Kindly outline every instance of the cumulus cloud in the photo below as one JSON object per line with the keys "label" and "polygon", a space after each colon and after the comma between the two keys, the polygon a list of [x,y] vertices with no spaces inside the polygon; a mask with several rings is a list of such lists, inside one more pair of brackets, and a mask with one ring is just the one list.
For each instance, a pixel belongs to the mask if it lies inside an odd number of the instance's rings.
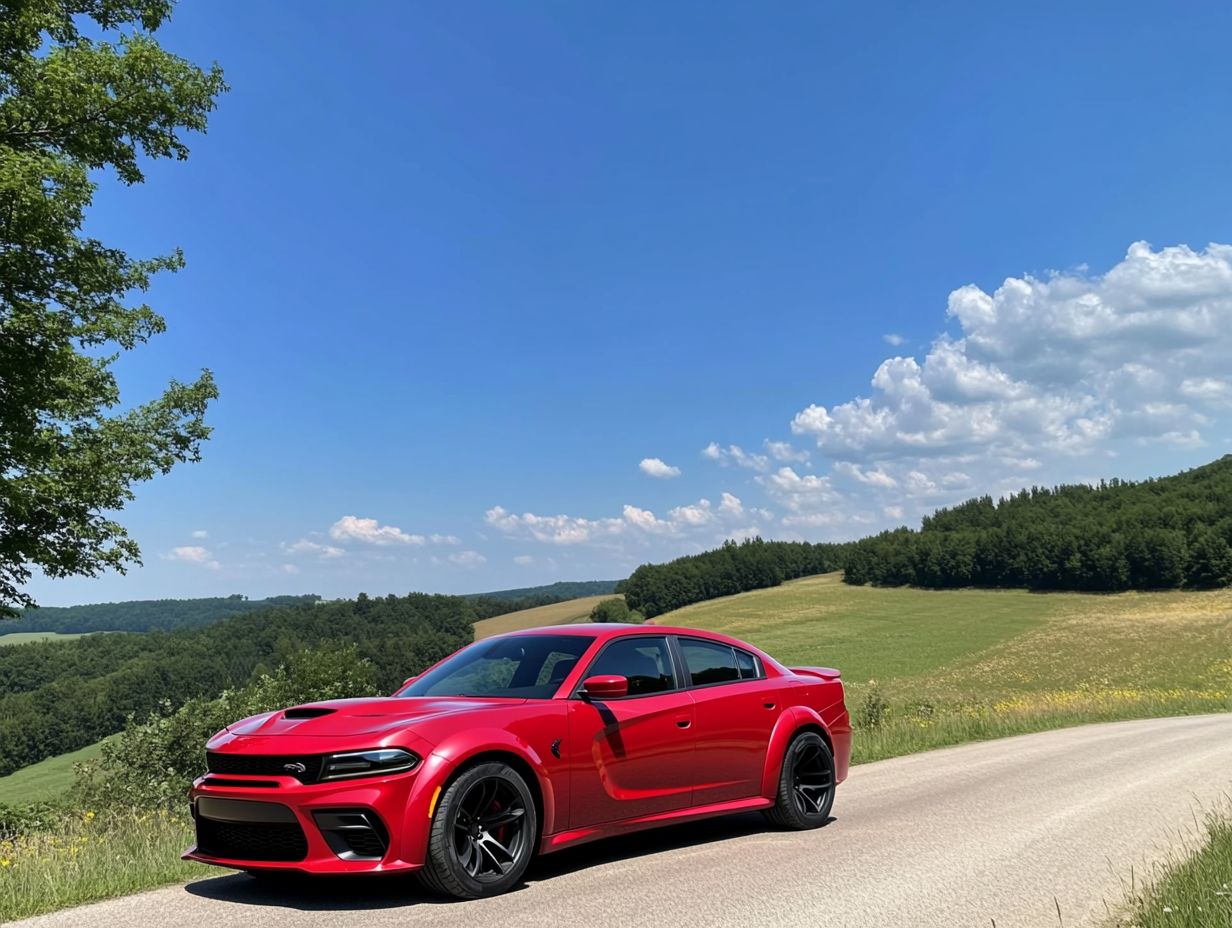
{"label": "cumulus cloud", "polygon": [[951,293],[946,313],[962,331],[958,337],[944,335],[935,340],[924,358],[891,357],[873,373],[871,394],[829,406],[812,404],[795,415],[792,432],[812,439],[824,454],[841,461],[990,455],[1029,457],[1041,451],[1062,455],[1086,454],[1117,440],[1156,441],[1187,446],[1201,441],[1209,409],[1227,403],[1226,360],[1232,350],[1232,246],[1212,245],[1199,252],[1182,245],[1155,250],[1141,241],[1131,246],[1124,260],[1100,277],[1070,272],[1008,279],[991,294],[971,284]]}
{"label": "cumulus cloud", "polygon": [[203,529],[199,529],[191,532],[191,536],[193,539],[202,540],[208,538],[208,531]]}
{"label": "cumulus cloud", "polygon": [[486,563],[486,557],[477,551],[471,550],[465,550],[450,555],[449,560],[456,565],[468,568],[474,568]]}
{"label": "cumulus cloud", "polygon": [[[730,536],[732,522],[748,518],[768,520],[774,516],[765,509],[746,507],[736,495],[724,491],[717,506],[705,497],[694,503],[673,507],[662,518],[652,510],[629,504],[624,505],[619,517],[587,518],[561,514],[546,516],[529,513],[515,514],[499,506],[486,511],[485,522],[510,537],[522,538],[555,545],[596,545],[619,546],[626,543],[643,544],[654,539],[676,539],[703,538],[710,542]],[[533,562],[527,555],[526,565]]]}
{"label": "cumulus cloud", "polygon": [[534,556],[529,555],[518,555],[513,558],[514,563],[520,566],[532,566],[535,562]]}
{"label": "cumulus cloud", "polygon": [[167,560],[177,561],[203,567],[207,569],[216,570],[220,568],[220,564],[204,546],[177,546],[162,557]]}
{"label": "cumulus cloud", "polygon": [[301,539],[288,545],[284,543],[281,547],[285,553],[296,555],[315,555],[325,559],[339,558],[345,554],[344,549],[331,545],[319,543],[306,539]]}
{"label": "cumulus cloud", "polygon": [[646,458],[641,460],[639,468],[642,472],[657,479],[670,479],[680,476],[681,468],[667,464],[659,458]]}
{"label": "cumulus cloud", "polygon": [[902,345],[906,342],[906,338],[900,334],[894,333],[887,333],[882,336],[883,340],[888,344],[894,347],[898,347]]}
{"label": "cumulus cloud", "polygon": [[748,452],[739,446],[732,444],[725,448],[712,441],[701,453],[703,458],[725,465],[733,465],[759,471],[767,471],[771,465],[769,455]]}
{"label": "cumulus cloud", "polygon": [[353,515],[347,515],[342,517],[329,528],[329,536],[338,541],[357,541],[378,546],[401,545],[424,546],[428,540],[424,535],[410,534],[395,526],[389,525],[380,525],[376,519],[357,517]]}

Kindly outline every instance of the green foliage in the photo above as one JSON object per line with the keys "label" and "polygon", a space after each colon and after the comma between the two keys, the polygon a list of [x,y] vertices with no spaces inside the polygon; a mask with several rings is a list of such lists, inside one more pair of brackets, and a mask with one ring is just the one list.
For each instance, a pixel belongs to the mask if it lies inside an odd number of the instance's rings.
{"label": "green foliage", "polygon": [[639,623],[644,620],[641,614],[630,609],[623,598],[612,598],[597,603],[592,609],[590,615],[590,621],[598,623]]}
{"label": "green foliage", "polygon": [[847,546],[838,544],[812,544],[805,542],[766,542],[758,538],[739,543],[727,541],[718,549],[677,559],[666,564],[641,566],[623,583],[622,590],[629,607],[650,618],[690,604],[746,591],[776,586],[787,580],[838,570]]}
{"label": "green foliage", "polygon": [[137,259],[82,232],[99,174],[110,169],[123,184],[140,184],[145,160],[188,157],[183,133],[204,131],[216,97],[226,89],[218,67],[206,71],[163,50],[151,35],[171,14],[169,0],[26,0],[5,4],[0,19],[0,616],[33,601],[21,588],[36,567],[48,576],[90,575],[138,561],[139,546],[111,516],[133,498],[132,486],[200,456],[200,445],[210,434],[203,415],[217,391],[208,370],[189,385],[173,381],[159,398],[112,413],[122,400],[113,367],[119,352],[132,349],[164,329],[164,319],[146,304],[129,302],[132,294],[146,291],[154,274],[182,267],[181,253]]}
{"label": "green foliage", "polygon": [[316,595],[278,596],[260,600],[250,600],[238,593],[227,597],[174,600],[157,600],[79,605],[70,607],[43,607],[25,610],[18,619],[0,625],[0,634],[31,632],[88,633],[107,631],[148,632],[158,630],[168,631],[203,626],[230,616],[274,607],[306,604],[320,600]]}
{"label": "green foliage", "polygon": [[304,605],[239,615],[202,628],[142,635],[114,634],[90,636],[67,642],[29,644],[0,651],[0,774],[87,745],[122,729],[131,714],[141,719],[167,702],[174,709],[193,698],[212,698],[225,688],[240,686],[288,661],[300,650],[355,645],[361,658],[370,661],[378,689],[390,693],[407,677],[472,641],[474,614],[471,604],[460,597],[417,594],[371,598],[361,594],[356,600]]}
{"label": "green foliage", "polygon": [[371,662],[360,658],[354,644],[345,647],[302,651],[292,656],[289,663],[241,688],[229,689],[214,699],[191,699],[175,711],[166,701],[155,714],[140,723],[131,719],[123,733],[103,746],[100,757],[79,766],[73,801],[80,808],[100,809],[109,806],[125,808],[178,807],[192,780],[204,772],[204,746],[208,738],[229,724],[254,715],[304,703],[330,699],[376,695],[375,670]]}
{"label": "green foliage", "polygon": [[1095,486],[1075,485],[1025,490],[996,502],[988,495],[935,513],[916,531],[903,528],[861,540],[850,547],[844,565],[844,579],[851,584],[910,585],[938,588],[974,586],[1109,592],[1131,589],[1219,588],[1232,583],[1232,455],[1175,476],[1135,483],[1115,480]]}

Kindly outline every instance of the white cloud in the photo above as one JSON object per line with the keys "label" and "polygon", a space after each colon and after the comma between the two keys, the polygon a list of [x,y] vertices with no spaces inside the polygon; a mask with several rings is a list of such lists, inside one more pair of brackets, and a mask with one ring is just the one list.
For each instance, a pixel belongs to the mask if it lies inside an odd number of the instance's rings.
{"label": "white cloud", "polygon": [[529,555],[518,555],[513,558],[514,563],[520,566],[532,566],[535,562],[534,556]]}
{"label": "white cloud", "polygon": [[873,375],[871,395],[830,406],[809,405],[791,423],[794,433],[812,438],[824,453],[839,460],[898,459],[957,456],[966,454],[1033,457],[1042,451],[1065,455],[1089,453],[1119,439],[1195,444],[1208,421],[1198,407],[1223,400],[1226,358],[1232,355],[1232,246],[1211,245],[1199,253],[1183,246],[1155,250],[1136,242],[1121,262],[1101,277],[1070,273],[1007,279],[992,295],[970,284],[950,294],[947,314],[960,325],[961,337],[939,336],[923,359],[896,357],[885,360]]}
{"label": "white cloud", "polygon": [[204,546],[176,546],[167,554],[162,556],[165,559],[201,566],[207,569],[216,570],[220,568],[220,564]]}
{"label": "white cloud", "polygon": [[454,535],[432,534],[428,539],[434,544],[440,544],[454,546],[461,544],[461,539]]}
{"label": "white cloud", "polygon": [[288,563],[284,563],[280,565],[279,570],[284,573],[291,575],[295,575],[301,573],[300,568],[294,564]]}
{"label": "white cloud", "polygon": [[315,555],[325,559],[339,558],[345,554],[344,549],[331,545],[314,542],[307,539],[301,539],[291,544],[284,544],[280,546],[285,553],[299,555]]}
{"label": "white cloud", "polygon": [[890,519],[901,520],[904,518],[904,507],[900,505],[891,505],[883,507],[883,514]]}
{"label": "white cloud", "polygon": [[358,517],[351,515],[342,517],[329,528],[330,537],[338,541],[358,541],[379,546],[396,545],[424,546],[429,539],[422,535],[406,533],[396,526],[388,525],[380,525],[376,519]]}
{"label": "white cloud", "polygon": [[712,441],[701,453],[703,458],[717,462],[725,466],[730,464],[758,471],[767,471],[771,465],[769,456],[762,454],[748,452],[734,443],[724,448]]}
{"label": "white cloud", "polygon": [[809,458],[808,451],[796,450],[789,442],[765,440],[765,447],[768,453],[775,461],[787,463],[800,463],[807,462]]}
{"label": "white cloud", "polygon": [[202,540],[208,538],[208,532],[203,529],[199,529],[191,532],[191,536],[193,539]]}
{"label": "white cloud", "polygon": [[785,465],[772,474],[757,478],[758,482],[764,487],[769,495],[794,513],[816,510],[837,502],[841,497],[833,488],[831,480],[828,476],[800,475],[791,467]]}
{"label": "white cloud", "polygon": [[884,489],[892,489],[898,486],[898,481],[880,468],[872,469],[865,469],[851,462],[839,462],[834,465],[834,471],[850,477],[863,484]]}
{"label": "white cloud", "polygon": [[887,333],[882,336],[883,340],[888,344],[894,347],[898,347],[902,345],[906,342],[906,338],[900,334],[894,333]]}
{"label": "white cloud", "polygon": [[639,467],[642,472],[657,479],[671,479],[680,476],[681,468],[667,464],[659,458],[646,458],[641,460]]}
{"label": "white cloud", "polygon": [[[497,505],[485,513],[485,523],[511,537],[524,538],[552,545],[643,545],[653,539],[681,539],[704,537],[708,542],[727,537],[732,523],[750,517],[767,520],[774,516],[765,509],[745,507],[740,499],[725,490],[717,507],[706,498],[670,509],[664,519],[648,509],[629,504],[623,505],[620,516],[594,519],[565,515],[543,516],[532,513],[515,514]],[[525,560],[517,563],[533,563],[528,555]],[[712,534],[714,530],[720,531],[718,537]]]}
{"label": "white cloud", "polygon": [[456,565],[468,568],[472,568],[480,566],[486,562],[486,557],[478,552],[473,550],[466,550],[449,555],[449,560]]}

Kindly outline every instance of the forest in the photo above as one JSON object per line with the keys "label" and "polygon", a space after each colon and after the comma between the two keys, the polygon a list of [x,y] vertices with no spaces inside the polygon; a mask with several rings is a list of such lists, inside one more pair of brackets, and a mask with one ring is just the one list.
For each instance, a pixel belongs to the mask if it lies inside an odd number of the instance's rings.
{"label": "forest", "polygon": [[667,563],[642,565],[618,588],[629,607],[648,619],[693,603],[746,591],[776,586],[790,579],[837,570],[842,566],[847,544],[766,541],[756,538],[741,542],[727,541],[720,548],[679,558]]}
{"label": "forest", "polygon": [[359,658],[370,662],[378,690],[390,693],[406,678],[471,641],[476,613],[471,603],[462,597],[419,594],[370,598],[362,594],[355,600],[274,608],[224,619],[202,628],[140,635],[118,634],[0,648],[0,775],[50,756],[81,748],[123,728],[130,713],[141,718],[169,703],[171,709],[194,697],[211,696],[276,669],[304,650],[353,645]]}
{"label": "forest", "polygon": [[847,547],[843,579],[850,584],[909,585],[938,588],[995,587],[1102,592],[1185,588],[1206,589],[1232,584],[1232,455],[1180,474],[1138,482],[1111,480],[1095,485],[1064,485],[1051,488],[1034,487],[1000,500],[982,496],[925,517],[919,530],[899,529],[860,540]]}
{"label": "forest", "polygon": [[79,605],[68,607],[43,607],[26,609],[16,618],[0,622],[0,634],[25,632],[88,633],[107,631],[149,632],[158,630],[167,631],[198,627],[235,615],[276,607],[311,603],[321,598],[315,595],[279,596],[253,601],[238,593],[225,597],[133,601]]}

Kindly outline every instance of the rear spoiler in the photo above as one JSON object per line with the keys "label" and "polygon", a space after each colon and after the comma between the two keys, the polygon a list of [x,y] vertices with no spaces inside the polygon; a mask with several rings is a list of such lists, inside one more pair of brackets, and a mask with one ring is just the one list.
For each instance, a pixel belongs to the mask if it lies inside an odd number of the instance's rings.
{"label": "rear spoiler", "polygon": [[828,682],[840,679],[841,675],[839,669],[824,667],[791,667],[791,671],[798,675],[802,675],[818,677]]}

